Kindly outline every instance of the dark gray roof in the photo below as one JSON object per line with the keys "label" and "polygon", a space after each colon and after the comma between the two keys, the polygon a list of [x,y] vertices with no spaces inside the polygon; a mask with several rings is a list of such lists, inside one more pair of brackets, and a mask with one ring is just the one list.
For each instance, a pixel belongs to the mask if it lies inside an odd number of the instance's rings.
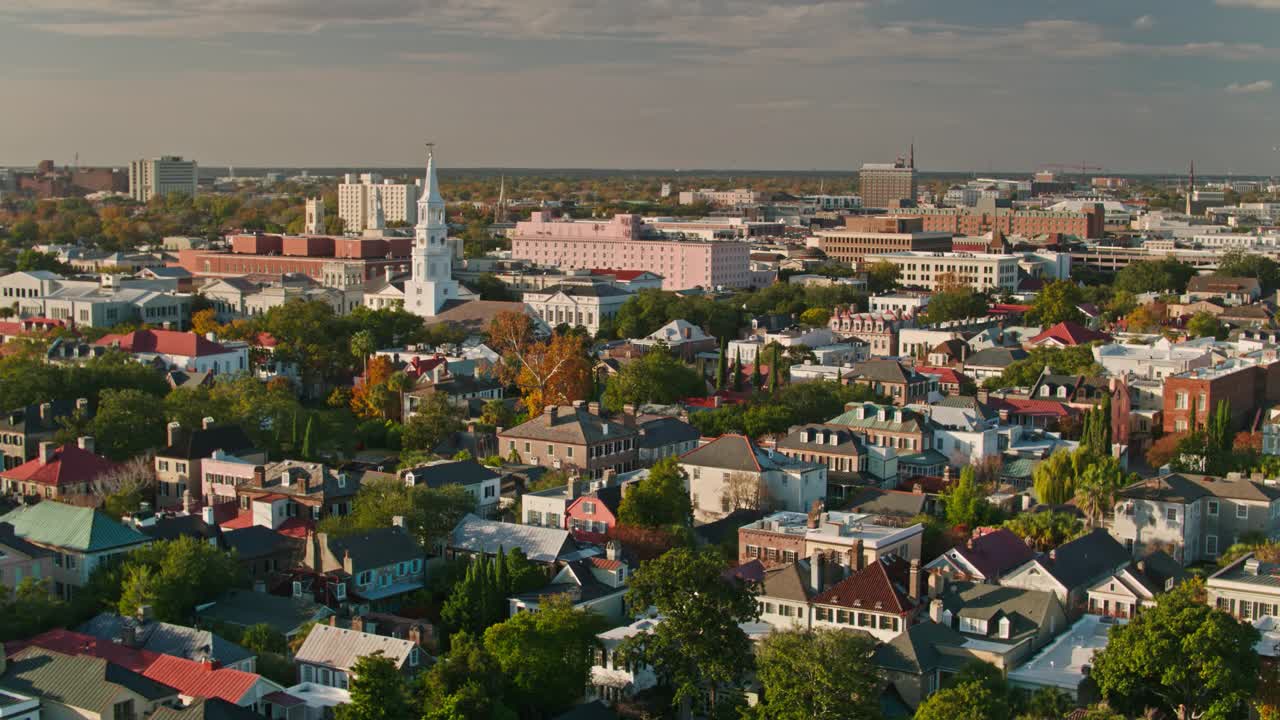
{"label": "dark gray roof", "polygon": [[183,428],[178,430],[175,444],[156,451],[158,457],[193,459],[209,457],[215,450],[222,450],[233,455],[253,448],[253,443],[238,425],[219,425],[207,429],[201,428],[189,429]]}
{"label": "dark gray roof", "polygon": [[700,437],[700,432],[690,424],[677,418],[669,417],[657,417],[652,419],[642,420],[638,426],[644,432],[639,440],[639,446],[648,449],[657,448],[672,444],[695,441]]}
{"label": "dark gray roof", "polygon": [[762,452],[751,439],[741,435],[732,434],[721,436],[707,444],[693,450],[683,456],[682,461],[689,464],[707,467],[714,467],[728,470],[757,473],[761,471],[762,465],[759,459]]}
{"label": "dark gray roof", "polygon": [[182,516],[161,517],[152,525],[138,528],[141,533],[155,540],[173,540],[184,536],[191,537],[201,540],[219,539],[222,534],[221,528],[217,525],[206,524],[200,515],[186,515]]}
{"label": "dark gray roof", "polygon": [[968,641],[965,637],[950,627],[929,620],[911,626],[892,640],[877,647],[873,657],[877,666],[885,669],[915,674],[920,674],[938,669],[957,669],[968,662],[970,658],[944,654],[937,651],[937,646],[960,648]]}
{"label": "dark gray roof", "polygon": [[1179,562],[1163,551],[1155,550],[1133,564],[1134,573],[1153,594],[1165,591],[1166,580],[1173,580],[1175,585],[1179,584],[1191,576]]}
{"label": "dark gray roof", "polygon": [[[777,449],[782,450],[798,450],[856,457],[860,456],[864,451],[863,442],[860,437],[852,432],[846,424],[811,423],[791,428],[787,435],[777,442]],[[807,439],[812,432],[815,439],[811,441]],[[835,446],[829,442],[833,436],[836,441]]]}
{"label": "dark gray roof", "polygon": [[264,526],[254,525],[248,527],[225,531],[221,537],[228,550],[234,550],[240,560],[250,560],[269,556],[290,546],[296,546],[301,542]]}
{"label": "dark gray roof", "polygon": [[473,459],[469,460],[440,462],[419,466],[406,471],[401,475],[407,480],[408,474],[412,474],[414,485],[425,485],[432,488],[438,488],[448,485],[476,485],[500,477],[497,473]]}
{"label": "dark gray roof", "polygon": [[557,716],[552,720],[617,720],[618,714],[598,699],[587,703],[580,704]]}
{"label": "dark gray roof", "polygon": [[1020,348],[1011,348],[994,347],[981,350],[969,356],[964,362],[964,367],[987,367],[1002,368],[1007,367],[1016,361],[1028,357],[1028,353]]}
{"label": "dark gray roof", "polygon": [[376,529],[342,537],[326,536],[327,548],[341,562],[349,553],[355,573],[368,569],[421,558],[424,553],[413,537],[399,527],[389,527]]}
{"label": "dark gray roof", "polygon": [[1060,546],[1050,553],[1042,555],[1038,560],[1054,578],[1068,588],[1080,587],[1104,574],[1110,573],[1127,564],[1131,559],[1130,552],[1104,529],[1098,528],[1082,536]]}
{"label": "dark gray roof", "polygon": [[218,597],[214,603],[196,610],[199,617],[244,627],[248,627],[260,623],[265,623],[286,636],[305,624],[334,614],[332,610],[313,602],[246,590],[231,590]]}
{"label": "dark gray roof", "polygon": [[1007,642],[1015,643],[1026,637],[1035,635],[1046,622],[1049,614],[1057,603],[1056,595],[1050,592],[1009,587],[985,583],[958,582],[941,595],[944,607],[952,612],[955,617],[982,620],[992,620],[1005,616],[1011,621],[1011,632]]}
{"label": "dark gray roof", "polygon": [[0,416],[0,431],[28,434],[55,430],[60,427],[56,419],[71,415],[75,408],[75,403],[71,401],[56,400],[49,403],[52,411],[47,421],[41,418],[40,411],[40,405],[34,404],[14,409]]}
{"label": "dark gray roof", "polygon": [[927,496],[921,493],[893,491],[876,488],[865,488],[855,494],[848,503],[848,509],[854,512],[897,517],[913,517],[924,512]]}
{"label": "dark gray roof", "polygon": [[182,708],[177,708],[162,706],[156,710],[154,714],[150,716],[150,720],[262,720],[262,716],[248,707],[242,707],[218,698],[203,698],[195,700],[192,704]]}
{"label": "dark gray roof", "polygon": [[808,560],[800,560],[783,566],[766,569],[762,588],[759,595],[785,600],[807,603],[817,594],[809,582],[811,569]]}
{"label": "dark gray roof", "polygon": [[695,525],[692,530],[695,536],[705,543],[712,544],[718,544],[727,539],[732,538],[736,539],[739,529],[746,525],[759,520],[767,515],[766,511],[741,508],[733,511],[725,517],[700,525]]}
{"label": "dark gray roof", "polygon": [[195,661],[202,661],[211,658],[226,666],[256,657],[256,654],[210,631],[156,621],[140,622],[136,618],[122,616],[111,613],[102,613],[80,626],[77,631],[107,641],[121,640],[126,635],[126,629],[132,628],[135,634],[136,648]]}
{"label": "dark gray roof", "polygon": [[855,363],[846,376],[851,379],[862,379],[885,383],[910,383],[921,382],[926,379],[913,369],[903,366],[899,361],[884,359],[874,359]]}

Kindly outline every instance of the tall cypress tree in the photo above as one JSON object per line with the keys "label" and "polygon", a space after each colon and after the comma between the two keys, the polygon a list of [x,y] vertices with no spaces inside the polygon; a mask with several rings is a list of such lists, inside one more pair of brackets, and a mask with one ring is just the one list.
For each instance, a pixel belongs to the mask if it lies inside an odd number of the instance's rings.
{"label": "tall cypress tree", "polygon": [[733,369],[733,390],[740,393],[743,389],[743,371],[740,354],[740,350],[738,350],[735,355],[735,359]]}
{"label": "tall cypress tree", "polygon": [[303,459],[308,460],[313,459],[313,438],[314,416],[308,418],[306,424],[301,447],[301,455]]}
{"label": "tall cypress tree", "polygon": [[772,354],[773,356],[770,365],[770,379],[769,386],[771,392],[776,393],[780,387],[780,355],[779,348],[775,347]]}
{"label": "tall cypress tree", "polygon": [[751,381],[753,393],[761,390],[763,385],[764,379],[760,366],[763,353],[757,352],[752,372]]}
{"label": "tall cypress tree", "polygon": [[716,380],[716,390],[723,390],[726,384],[728,364],[727,351],[727,338],[721,336],[719,344],[719,353]]}

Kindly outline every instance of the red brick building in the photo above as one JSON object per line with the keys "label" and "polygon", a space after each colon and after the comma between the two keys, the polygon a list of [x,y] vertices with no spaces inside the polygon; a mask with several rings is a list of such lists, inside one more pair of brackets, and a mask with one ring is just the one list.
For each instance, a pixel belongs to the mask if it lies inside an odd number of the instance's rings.
{"label": "red brick building", "polygon": [[957,208],[915,208],[901,212],[922,219],[923,231],[946,232],[972,237],[986,234],[994,229],[1006,234],[1015,234],[1031,236],[1056,233],[1094,239],[1103,237],[1105,214],[1102,204],[1097,204],[1082,212],[1038,210],[1018,210],[1010,208],[961,207]]}
{"label": "red brick building", "polygon": [[1259,410],[1280,401],[1280,365],[1274,352],[1269,352],[1258,358],[1234,358],[1209,368],[1199,368],[1166,377],[1163,395],[1163,427],[1165,432],[1184,432],[1191,429],[1194,411],[1194,425],[1205,426],[1221,401],[1229,401],[1233,427],[1238,430],[1252,425]]}
{"label": "red brick building", "polygon": [[274,234],[256,233],[230,236],[231,251],[183,250],[178,252],[179,264],[194,275],[206,276],[259,274],[276,275],[287,273],[304,274],[329,286],[350,286],[386,276],[388,271],[408,271],[413,238],[353,238],[329,236],[290,236]]}

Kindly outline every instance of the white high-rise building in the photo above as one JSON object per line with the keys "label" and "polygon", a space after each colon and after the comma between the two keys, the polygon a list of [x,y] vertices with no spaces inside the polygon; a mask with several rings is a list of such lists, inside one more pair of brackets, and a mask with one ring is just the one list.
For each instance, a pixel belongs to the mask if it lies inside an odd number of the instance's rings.
{"label": "white high-rise building", "polygon": [[384,222],[401,222],[412,225],[419,221],[414,202],[417,192],[417,184],[396,184],[376,173],[365,173],[358,176],[348,173],[338,188],[338,215],[344,222],[344,232],[360,233],[367,229],[374,229],[375,204],[381,203]]}
{"label": "white high-rise building", "polygon": [[182,193],[194,197],[197,189],[197,163],[177,156],[163,156],[159,158],[135,160],[130,163],[129,176],[129,185],[130,197],[139,202],[147,202],[155,195],[166,196],[174,192]]}
{"label": "white high-rise building", "polygon": [[431,317],[437,314],[448,300],[457,299],[459,295],[459,284],[451,278],[452,254],[448,241],[445,204],[439,192],[433,153],[429,149],[424,189],[417,203],[417,223],[415,227],[415,241],[412,253],[411,279],[404,283],[404,309],[422,317]]}

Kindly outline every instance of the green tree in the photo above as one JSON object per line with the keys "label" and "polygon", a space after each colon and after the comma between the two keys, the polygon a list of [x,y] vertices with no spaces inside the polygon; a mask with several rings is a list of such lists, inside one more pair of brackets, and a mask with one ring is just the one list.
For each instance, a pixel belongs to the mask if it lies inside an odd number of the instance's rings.
{"label": "green tree", "polygon": [[1019,716],[1019,720],[1062,720],[1074,707],[1074,703],[1069,695],[1055,687],[1041,687],[1033,693],[1027,703],[1027,707],[1024,713]]}
{"label": "green tree", "polygon": [[499,427],[506,428],[512,427],[515,423],[515,414],[509,404],[499,399],[493,399],[485,402],[483,406],[480,419],[481,423],[497,428]]}
{"label": "green tree", "polygon": [[933,293],[921,317],[922,321],[927,324],[936,324],[949,321],[985,316],[988,310],[988,305],[986,296],[967,287],[959,288]]}
{"label": "green tree", "polygon": [[1033,472],[1033,485],[1037,499],[1042,505],[1063,505],[1075,495],[1076,480],[1093,459],[1093,455],[1081,447],[1075,450],[1059,449],[1038,465]]}
{"label": "green tree", "polygon": [[758,392],[762,390],[764,386],[764,377],[761,368],[761,364],[763,361],[762,353],[758,352],[752,366],[751,380],[752,390]]}
{"label": "green tree", "polygon": [[952,527],[962,526],[971,530],[984,524],[995,509],[987,503],[985,489],[977,482],[974,466],[968,465],[962,469],[959,480],[943,491],[942,498],[945,509],[947,524]]}
{"label": "green tree", "polygon": [[677,548],[645,564],[632,576],[626,602],[633,608],[654,607],[663,618],[649,633],[641,634],[624,643],[623,652],[637,661],[648,663],[662,682],[674,690],[674,703],[681,704],[693,700],[705,687],[710,689],[714,708],[716,687],[736,683],[751,668],[753,659],[750,641],[738,623],[757,620],[758,612],[752,588],[723,580],[724,561],[714,549],[699,551]]}
{"label": "green tree", "polygon": [[1031,314],[1042,327],[1048,327],[1064,321],[1081,322],[1085,319],[1078,306],[1083,300],[1080,288],[1068,279],[1047,283],[1037,295],[1033,303]]}
{"label": "green tree", "polygon": [[1114,282],[1114,288],[1136,294],[1155,292],[1164,292],[1183,293],[1190,279],[1198,273],[1191,265],[1169,258],[1164,259],[1132,263],[1118,272]]}
{"label": "green tree", "polygon": [[543,716],[550,716],[567,708],[580,697],[589,677],[596,642],[595,635],[608,627],[602,618],[592,613],[575,610],[566,595],[545,598],[535,613],[519,613],[484,632],[484,647],[494,659],[506,681],[507,695],[516,706]]}
{"label": "green tree", "polygon": [[1003,527],[1025,540],[1029,540],[1037,550],[1047,551],[1081,535],[1084,531],[1082,522],[1076,515],[1064,512],[1019,513],[1003,523]]}
{"label": "green tree", "polygon": [[680,362],[665,345],[659,344],[647,352],[640,358],[624,366],[622,370],[608,380],[602,400],[605,407],[616,412],[628,404],[637,406],[648,403],[669,404],[688,397],[699,397],[706,394],[705,382],[698,372]]}
{"label": "green tree", "polygon": [[1158,596],[1156,607],[1144,609],[1126,624],[1112,627],[1107,646],[1094,655],[1092,675],[1106,700],[1118,710],[1137,714],[1147,707],[1157,707],[1183,720],[1194,718],[1230,718],[1244,715],[1257,686],[1260,664],[1254,646],[1259,638],[1258,630],[1199,600],[1204,589],[1202,581],[1192,580]]}
{"label": "green tree", "polygon": [[1232,248],[1219,256],[1217,269],[1213,275],[1224,277],[1249,277],[1258,279],[1263,294],[1271,293],[1280,288],[1280,263],[1264,255],[1248,252],[1239,248]]}
{"label": "green tree", "polygon": [[1227,453],[1231,451],[1235,435],[1229,400],[1222,400],[1217,403],[1213,416],[1209,420],[1206,426],[1206,432],[1207,448],[1210,453]]}
{"label": "green tree", "polygon": [[619,506],[619,521],[624,524],[648,527],[659,527],[673,525],[687,526],[692,516],[692,508],[688,492],[685,485],[685,475],[679,464],[679,459],[673,455],[660,460],[652,466],[647,477],[632,486],[623,497]]}
{"label": "green tree", "polygon": [[1115,503],[1115,495],[1125,484],[1126,479],[1116,459],[1109,455],[1099,457],[1086,466],[1075,483],[1074,493],[1076,504],[1085,514],[1091,527],[1100,526],[1105,514]]}
{"label": "green tree", "polygon": [[867,270],[868,290],[873,294],[879,294],[892,289],[897,286],[900,270],[899,265],[882,260],[870,264]]}
{"label": "green tree", "polygon": [[1187,330],[1190,335],[1196,338],[1207,337],[1216,337],[1221,328],[1221,324],[1217,318],[1212,314],[1206,311],[1198,311],[1187,323]]}
{"label": "green tree", "polygon": [[870,636],[847,629],[795,629],[771,633],[760,644],[756,653],[757,676],[763,687],[764,702],[757,706],[754,717],[764,720],[877,720],[881,717],[879,700],[883,677],[873,659],[876,643]]}
{"label": "green tree", "polygon": [[978,681],[970,681],[943,688],[930,696],[919,705],[914,716],[914,720],[1008,720],[1010,716],[1009,706],[1000,696]]}
{"label": "green tree", "polygon": [[387,379],[386,385],[388,390],[397,394],[397,409],[394,417],[400,418],[404,411],[404,397],[405,393],[413,389],[415,385],[416,380],[403,371],[394,371]]}
{"label": "green tree", "polygon": [[425,720],[516,720],[516,712],[506,704],[504,696],[504,677],[496,661],[476,636],[463,632],[454,635],[451,639],[449,653],[438,660],[422,678],[421,685]]}
{"label": "green tree", "polygon": [[124,460],[137,455],[149,449],[163,446],[165,429],[163,403],[158,397],[135,389],[103,390],[99,406],[91,424],[97,451],[114,460]]}
{"label": "green tree", "polygon": [[719,341],[719,350],[717,362],[716,390],[722,390],[726,387],[728,368],[727,345],[727,339],[723,337]]}
{"label": "green tree", "polygon": [[351,668],[349,685],[350,701],[335,708],[335,720],[402,720],[416,715],[411,709],[408,690],[403,676],[393,661],[383,655],[380,650],[370,655],[360,657]]}
{"label": "green tree", "polygon": [[402,447],[407,450],[433,451],[438,445],[463,427],[461,409],[450,402],[447,395],[443,393],[430,393],[422,397],[415,414],[404,423],[401,438]]}
{"label": "green tree", "polygon": [[301,454],[303,459],[311,459],[315,458],[313,441],[314,425],[314,417],[308,417],[303,436],[301,448]]}
{"label": "green tree", "polygon": [[804,311],[799,318],[801,324],[811,327],[827,327],[830,319],[830,310],[820,307],[815,307]]}
{"label": "green tree", "polygon": [[741,353],[739,349],[735,355],[733,367],[733,390],[736,392],[742,392],[744,383],[743,374],[743,367],[741,361]]}
{"label": "green tree", "polygon": [[121,615],[135,615],[142,605],[151,605],[157,619],[178,624],[187,621],[195,606],[211,599],[228,589],[244,585],[245,578],[238,559],[209,544],[187,536],[171,541],[162,541],[133,551],[126,556],[120,568],[120,577],[125,578],[120,586],[118,600],[108,597],[103,600],[114,601]]}
{"label": "green tree", "polygon": [[361,365],[363,374],[367,374],[368,366],[368,359],[377,349],[376,341],[372,333],[368,330],[360,330],[352,334],[349,342],[352,355]]}

